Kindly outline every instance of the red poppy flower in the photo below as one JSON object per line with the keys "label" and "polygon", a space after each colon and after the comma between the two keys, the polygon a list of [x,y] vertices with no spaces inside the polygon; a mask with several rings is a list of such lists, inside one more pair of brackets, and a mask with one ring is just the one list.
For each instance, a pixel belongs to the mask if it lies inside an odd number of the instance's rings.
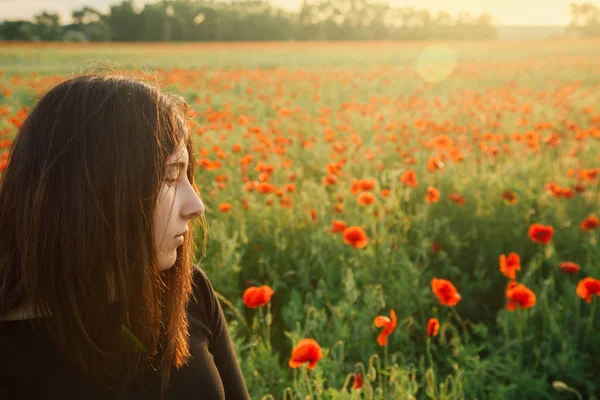
{"label": "red poppy flower", "polygon": [[441,304],[447,306],[452,307],[456,305],[461,299],[461,297],[454,286],[449,280],[433,278],[431,282],[432,291],[438,299]]}
{"label": "red poppy flower", "polygon": [[361,227],[355,226],[345,228],[342,234],[345,243],[351,245],[356,248],[362,248],[366,247],[369,241],[364,231]]}
{"label": "red poppy flower", "polygon": [[515,309],[519,306],[522,308],[530,308],[534,306],[536,302],[536,297],[533,291],[521,284],[513,284],[506,290],[505,294],[508,299],[507,309],[511,311]]}
{"label": "red poppy flower", "polygon": [[363,388],[364,384],[362,377],[359,371],[356,371],[354,377],[353,390],[358,390],[362,388]]}
{"label": "red poppy flower", "polygon": [[218,208],[220,211],[225,213],[230,211],[232,207],[231,204],[227,203],[223,203],[219,205]]}
{"label": "red poppy flower", "polygon": [[580,269],[580,265],[574,262],[568,261],[564,262],[561,262],[559,265],[562,271],[568,274],[576,274]]}
{"label": "red poppy flower", "polygon": [[440,194],[439,190],[433,187],[429,186],[427,190],[427,193],[425,199],[427,204],[438,202],[440,198]]}
{"label": "red poppy flower", "polygon": [[374,189],[376,184],[376,180],[374,179],[364,179],[359,181],[360,189],[363,191],[369,191]]}
{"label": "red poppy flower", "polygon": [[585,232],[586,232],[597,229],[599,227],[600,223],[598,218],[594,215],[590,215],[581,223],[580,228]]}
{"label": "red poppy flower", "polygon": [[296,368],[307,362],[309,371],[310,370],[314,369],[318,361],[324,357],[320,346],[313,338],[307,338],[301,340],[293,349],[291,358],[288,363],[291,368]]}
{"label": "red poppy flower", "polygon": [[444,165],[440,158],[438,157],[430,157],[427,163],[427,169],[432,173],[438,170],[442,171],[444,169]]}
{"label": "red poppy flower", "polygon": [[377,328],[384,328],[380,333],[377,339],[378,344],[384,347],[387,343],[387,338],[395,329],[397,325],[397,318],[394,310],[391,308],[390,313],[391,319],[386,316],[376,316],[374,319],[374,323]]}
{"label": "red poppy flower", "polygon": [[545,226],[538,223],[535,223],[530,226],[528,233],[529,238],[535,243],[546,244],[550,243],[552,241],[552,237],[554,233],[554,229],[550,226]]}
{"label": "red poppy flower", "polygon": [[410,170],[406,170],[401,176],[400,179],[402,183],[408,186],[414,187],[418,187],[418,182],[416,174],[413,169],[408,169]]}
{"label": "red poppy flower", "polygon": [[600,280],[590,277],[586,277],[579,282],[577,286],[576,291],[577,295],[588,303],[591,303],[592,295],[600,296]]}
{"label": "red poppy flower", "polygon": [[340,220],[333,220],[332,222],[332,226],[330,232],[332,233],[343,232],[346,228],[347,227],[345,222]]}
{"label": "red poppy flower", "polygon": [[511,279],[516,279],[516,271],[519,271],[521,269],[520,262],[520,258],[518,254],[514,252],[510,252],[507,258],[504,254],[500,255],[499,261],[500,265],[500,271],[507,277]]}
{"label": "red poppy flower", "polygon": [[501,198],[507,202],[508,203],[512,205],[516,204],[518,202],[518,198],[517,194],[510,190],[506,190],[506,191],[502,193]]}
{"label": "red poppy flower", "polygon": [[266,305],[270,300],[274,292],[269,286],[263,286],[257,287],[253,286],[245,290],[243,297],[243,301],[247,307],[251,308],[255,308]]}
{"label": "red poppy flower", "polygon": [[559,197],[561,193],[562,189],[558,184],[554,182],[551,182],[546,184],[546,190],[551,196],[555,197]]}
{"label": "red poppy flower", "polygon": [[372,205],[375,201],[375,196],[370,192],[363,192],[358,195],[357,199],[358,203],[362,206]]}
{"label": "red poppy flower", "polygon": [[452,193],[449,197],[451,201],[455,202],[457,204],[461,205],[461,206],[465,204],[465,200],[463,196],[458,193]]}
{"label": "red poppy flower", "polygon": [[440,324],[439,325],[439,320],[435,318],[430,318],[427,324],[427,336],[431,337],[433,336],[437,336]]}

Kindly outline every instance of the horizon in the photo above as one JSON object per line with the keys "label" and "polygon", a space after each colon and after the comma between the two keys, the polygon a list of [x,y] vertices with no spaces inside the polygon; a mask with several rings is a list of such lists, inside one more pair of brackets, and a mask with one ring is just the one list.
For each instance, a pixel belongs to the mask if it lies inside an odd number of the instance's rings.
{"label": "horizon", "polygon": [[[454,18],[461,12],[466,12],[473,16],[488,12],[494,19],[496,26],[566,26],[570,21],[570,13],[569,4],[574,2],[570,0],[530,0],[526,2],[519,0],[488,0],[485,4],[479,0],[461,0],[448,4],[447,0],[388,0],[388,4],[395,8],[404,8],[411,7],[419,9],[427,9],[436,14],[443,11],[447,12]],[[111,5],[121,4],[123,0],[0,0],[3,9],[2,20],[29,20],[38,14],[44,11],[59,13],[61,20],[61,24],[68,24],[72,21],[70,16],[73,11],[84,6],[89,6],[104,14],[108,13]],[[298,11],[303,0],[267,0],[271,5],[290,11]],[[134,0],[137,10],[141,10],[145,4],[157,3],[159,0]],[[519,10],[518,14],[514,13],[515,8]],[[600,0],[593,2],[600,4]]]}

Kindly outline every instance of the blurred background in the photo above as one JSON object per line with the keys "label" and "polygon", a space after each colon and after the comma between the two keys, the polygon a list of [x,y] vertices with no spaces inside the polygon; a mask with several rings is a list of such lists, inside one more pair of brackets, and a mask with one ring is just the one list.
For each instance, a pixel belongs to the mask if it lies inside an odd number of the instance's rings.
{"label": "blurred background", "polygon": [[497,0],[489,1],[467,0],[455,1],[433,0],[393,0],[385,3],[372,0],[256,0],[236,1],[172,0],[154,1],[130,0],[121,2],[102,0],[0,0],[0,40],[81,41],[245,41],[282,40],[392,40],[464,39],[532,40],[557,39],[600,36],[600,5],[597,1],[576,3],[568,0]]}

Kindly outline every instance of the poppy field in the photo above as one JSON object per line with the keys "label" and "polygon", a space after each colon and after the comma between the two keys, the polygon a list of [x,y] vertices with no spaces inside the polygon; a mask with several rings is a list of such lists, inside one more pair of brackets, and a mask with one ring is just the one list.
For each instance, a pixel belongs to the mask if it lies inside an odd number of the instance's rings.
{"label": "poppy field", "polygon": [[600,41],[579,41],[452,43],[270,43],[183,45],[0,45],[0,173],[5,167],[12,138],[40,94],[72,73],[89,70],[95,61],[126,69],[155,70],[164,86],[183,95],[189,104],[189,128],[196,142],[197,182],[205,206],[208,225],[207,253],[201,264],[218,294],[252,399],[596,399],[600,398],[600,60]]}

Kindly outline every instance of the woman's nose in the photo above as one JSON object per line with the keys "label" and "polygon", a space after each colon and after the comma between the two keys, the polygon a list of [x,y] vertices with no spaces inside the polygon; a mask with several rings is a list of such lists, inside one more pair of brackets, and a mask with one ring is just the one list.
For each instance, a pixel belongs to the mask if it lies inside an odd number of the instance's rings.
{"label": "woman's nose", "polygon": [[187,193],[188,197],[187,201],[185,202],[185,206],[182,213],[185,218],[189,220],[201,217],[205,211],[205,207],[199,196],[191,185]]}
{"label": "woman's nose", "polygon": [[186,216],[187,219],[193,219],[201,217],[203,214],[205,209],[204,205],[200,199],[197,195],[194,195],[195,199],[191,201],[193,202],[192,206],[189,208],[189,212]]}

